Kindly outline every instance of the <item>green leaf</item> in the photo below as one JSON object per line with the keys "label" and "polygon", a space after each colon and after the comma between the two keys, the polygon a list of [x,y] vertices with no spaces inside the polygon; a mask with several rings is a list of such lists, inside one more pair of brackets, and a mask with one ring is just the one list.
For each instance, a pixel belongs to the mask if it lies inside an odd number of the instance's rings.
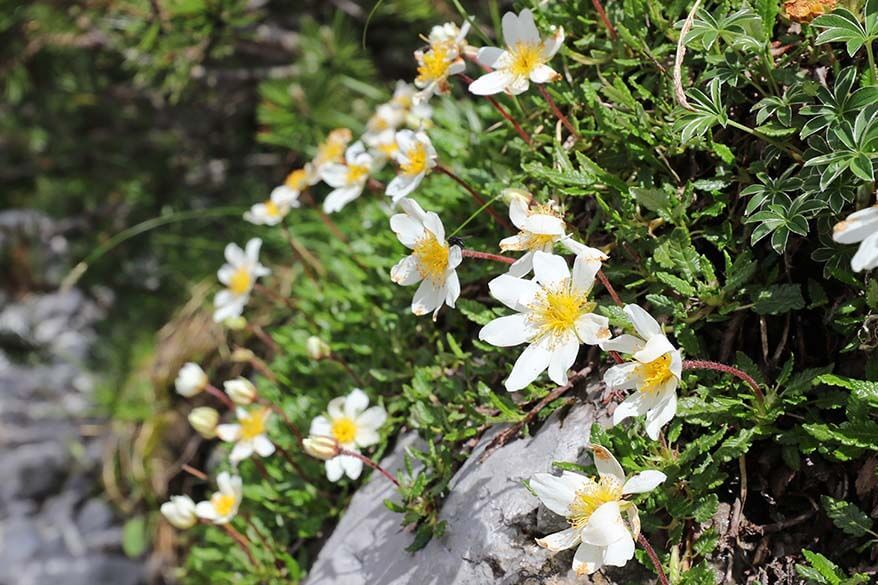
{"label": "green leaf", "polygon": [[796,565],[796,570],[799,575],[814,583],[821,585],[839,585],[843,576],[837,566],[824,556],[803,548],[802,553],[811,566],[807,567],[799,564]]}
{"label": "green leaf", "polygon": [[861,537],[871,532],[872,525],[872,521],[865,513],[852,503],[842,500],[838,500],[825,495],[820,497],[822,506],[827,515],[837,527],[847,534],[854,537]]}
{"label": "green leaf", "polygon": [[816,378],[813,383],[821,383],[833,386],[846,388],[852,391],[860,399],[878,408],[878,382],[866,381],[843,377],[832,374],[826,374]]}
{"label": "green leaf", "polygon": [[760,291],[756,297],[754,305],[754,310],[759,314],[781,314],[804,308],[805,303],[801,290],[801,286],[797,284],[784,284],[782,285],[774,285]]}
{"label": "green leaf", "polygon": [[147,525],[144,516],[136,516],[126,521],[123,527],[122,542],[122,547],[124,552],[128,557],[133,558],[141,556],[147,549],[150,543],[147,533]]}

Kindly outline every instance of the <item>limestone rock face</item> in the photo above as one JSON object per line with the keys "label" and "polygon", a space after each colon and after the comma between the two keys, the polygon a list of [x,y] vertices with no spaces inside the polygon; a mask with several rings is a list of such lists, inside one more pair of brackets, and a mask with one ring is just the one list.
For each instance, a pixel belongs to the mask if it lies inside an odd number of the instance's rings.
{"label": "limestone rock face", "polygon": [[[313,566],[306,585],[554,585],[611,583],[602,575],[594,575],[592,580],[574,575],[571,569],[572,550],[554,555],[536,545],[535,538],[567,527],[566,521],[544,508],[522,483],[534,473],[551,471],[553,461],[587,463],[589,459],[586,449],[591,425],[602,416],[591,399],[576,403],[564,416],[554,413],[534,436],[511,441],[480,463],[480,457],[496,431],[488,432],[453,479],[440,515],[447,523],[446,534],[414,554],[404,551],[414,537],[400,526],[401,516],[388,510],[381,502],[394,496],[392,485],[376,475],[355,494],[350,505]],[[400,440],[394,451],[381,464],[394,472],[401,467],[404,449],[418,447],[416,437],[410,435]],[[600,386],[593,383],[587,392],[592,399],[600,392]],[[619,582],[647,583],[636,578]]]}

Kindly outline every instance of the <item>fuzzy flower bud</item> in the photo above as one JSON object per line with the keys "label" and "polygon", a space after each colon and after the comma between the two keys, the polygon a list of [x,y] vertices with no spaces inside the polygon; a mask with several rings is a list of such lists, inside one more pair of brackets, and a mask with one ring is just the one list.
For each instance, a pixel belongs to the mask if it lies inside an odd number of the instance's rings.
{"label": "fuzzy flower bud", "polygon": [[328,358],[331,354],[331,349],[329,345],[319,338],[315,336],[310,336],[306,342],[306,350],[309,357],[314,360],[320,360]]}
{"label": "fuzzy flower bud", "polygon": [[163,516],[175,527],[179,529],[189,529],[197,523],[198,519],[195,513],[195,502],[188,496],[171,496],[170,501],[166,502],[161,506],[160,510]]}
{"label": "fuzzy flower bud", "polygon": [[245,406],[251,404],[256,398],[257,394],[255,386],[246,378],[240,377],[235,379],[224,382],[224,389],[226,393],[236,404]]}
{"label": "fuzzy flower bud", "polygon": [[244,329],[247,325],[247,321],[245,317],[241,316],[234,317],[230,317],[223,321],[223,325],[228,329],[232,331],[239,331]]}
{"label": "fuzzy flower bud", "polygon": [[202,436],[207,439],[213,439],[216,435],[216,428],[220,419],[218,411],[210,407],[197,407],[190,412],[188,419],[192,427]]}
{"label": "fuzzy flower bud", "polygon": [[251,350],[244,348],[239,347],[234,350],[231,356],[231,361],[238,363],[245,363],[250,362],[254,360],[256,356]]}
{"label": "fuzzy flower bud", "polygon": [[338,443],[334,438],[319,436],[305,438],[302,442],[305,452],[312,457],[322,460],[328,460],[333,458],[338,455],[339,449]]}
{"label": "fuzzy flower bud", "polygon": [[507,203],[510,203],[514,200],[519,199],[524,201],[529,204],[533,199],[533,195],[529,192],[523,189],[515,188],[506,188],[501,191],[501,199]]}
{"label": "fuzzy flower bud", "polygon": [[207,386],[209,381],[207,376],[203,369],[197,364],[188,361],[180,370],[175,380],[175,386],[177,393],[188,398],[192,397],[202,392]]}

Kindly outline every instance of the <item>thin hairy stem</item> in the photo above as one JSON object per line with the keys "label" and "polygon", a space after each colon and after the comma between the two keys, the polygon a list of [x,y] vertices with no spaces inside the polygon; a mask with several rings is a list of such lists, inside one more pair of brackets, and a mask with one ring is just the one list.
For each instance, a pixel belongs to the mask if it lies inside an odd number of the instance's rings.
{"label": "thin hairy stem", "polygon": [[391,474],[370,458],[358,452],[339,447],[338,454],[340,455],[353,457],[358,459],[371,468],[379,472],[390,481],[398,488],[400,485],[399,481]]}
{"label": "thin hairy stem", "polygon": [[600,19],[606,28],[611,39],[615,41],[618,37],[618,34],[615,28],[609,19],[600,0],[592,0],[592,4],[597,12]]}
{"label": "thin hairy stem", "polygon": [[[504,119],[511,123],[518,134],[532,149],[533,147],[533,141],[529,134],[523,129],[517,121],[496,99],[491,96],[482,96],[485,97]],[[467,85],[473,83],[473,79],[465,75],[459,75]]]}
{"label": "thin hairy stem", "polygon": [[537,84],[537,88],[538,90],[547,102],[554,115],[555,115],[577,140],[581,139],[581,136],[566,116],[562,113],[553,99],[545,88],[541,84]]}
{"label": "thin hairy stem", "polygon": [[[441,165],[436,165],[435,170],[448,176],[456,182],[467,191],[480,206],[486,206],[486,201],[474,188],[448,168]],[[513,226],[503,217],[490,207],[485,207],[486,211],[500,224],[510,230],[514,230]]]}
{"label": "thin hairy stem", "polygon": [[495,254],[485,252],[481,252],[468,249],[463,249],[462,252],[463,257],[467,257],[476,259],[487,260],[508,264],[514,264],[516,260],[514,259]]}
{"label": "thin hairy stem", "polygon": [[364,386],[363,381],[360,377],[350,366],[345,360],[333,354],[328,357],[329,360],[341,366],[346,372],[354,381],[358,386]]}
{"label": "thin hairy stem", "polygon": [[222,525],[223,528],[226,532],[239,546],[246,554],[251,564],[255,567],[257,563],[250,549],[249,540],[241,533],[230,524],[227,523]]}
{"label": "thin hairy stem", "polygon": [[638,542],[646,551],[655,568],[659,578],[660,583],[663,585],[669,585],[669,582],[664,572],[660,561],[655,551],[642,533],[640,533],[637,538]]}
{"label": "thin hairy stem", "polygon": [[698,369],[705,370],[711,370],[726,373],[734,376],[742,380],[750,386],[760,404],[765,403],[765,396],[760,386],[751,376],[739,369],[728,365],[716,362],[699,360],[683,360],[683,370],[694,370]]}
{"label": "thin hairy stem", "polygon": [[602,270],[597,271],[597,275],[602,284],[617,306],[623,306],[624,304],[620,298]]}
{"label": "thin hairy stem", "polygon": [[196,478],[203,481],[208,481],[209,479],[208,475],[201,471],[195,468],[188,464],[183,464],[181,467],[182,470]]}
{"label": "thin hairy stem", "polygon": [[226,393],[220,390],[214,386],[209,384],[205,387],[205,391],[219,400],[228,408],[234,411],[236,406]]}

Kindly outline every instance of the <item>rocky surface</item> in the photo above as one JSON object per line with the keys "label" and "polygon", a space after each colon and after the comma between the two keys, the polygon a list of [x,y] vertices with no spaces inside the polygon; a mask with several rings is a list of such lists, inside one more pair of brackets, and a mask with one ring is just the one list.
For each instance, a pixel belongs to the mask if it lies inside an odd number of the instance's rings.
{"label": "rocky surface", "polygon": [[[4,271],[20,290],[0,292],[0,485],[0,585],[135,585],[143,581],[141,564],[128,559],[120,550],[121,526],[110,505],[99,497],[98,475],[102,446],[99,438],[84,440],[79,430],[89,419],[94,381],[85,368],[97,337],[94,328],[105,312],[76,288],[65,292],[55,289],[63,272],[61,259],[68,246],[48,217],[25,211],[0,212],[0,257],[6,265]],[[32,287],[44,292],[22,292],[21,287]]]}
{"label": "rocky surface", "polygon": [[[404,550],[412,541],[412,534],[400,528],[400,516],[388,510],[381,502],[394,496],[392,486],[376,475],[353,496],[351,504],[322,550],[305,585],[535,585],[600,584],[611,583],[603,574],[596,574],[591,580],[575,576],[571,570],[572,550],[554,555],[534,544],[534,538],[566,527],[565,520],[546,510],[521,482],[536,472],[551,471],[553,461],[587,463],[589,456],[584,448],[588,441],[591,424],[601,416],[593,403],[602,388],[596,384],[588,387],[586,401],[576,403],[563,417],[556,411],[534,436],[514,440],[480,462],[481,455],[495,433],[487,433],[449,485],[451,490],[439,517],[447,522],[447,532],[443,537],[432,540],[424,549],[412,554]],[[401,467],[403,451],[415,444],[415,437],[409,436],[401,441],[382,464],[394,471]],[[650,581],[641,575],[617,581],[627,583],[645,583]]]}

